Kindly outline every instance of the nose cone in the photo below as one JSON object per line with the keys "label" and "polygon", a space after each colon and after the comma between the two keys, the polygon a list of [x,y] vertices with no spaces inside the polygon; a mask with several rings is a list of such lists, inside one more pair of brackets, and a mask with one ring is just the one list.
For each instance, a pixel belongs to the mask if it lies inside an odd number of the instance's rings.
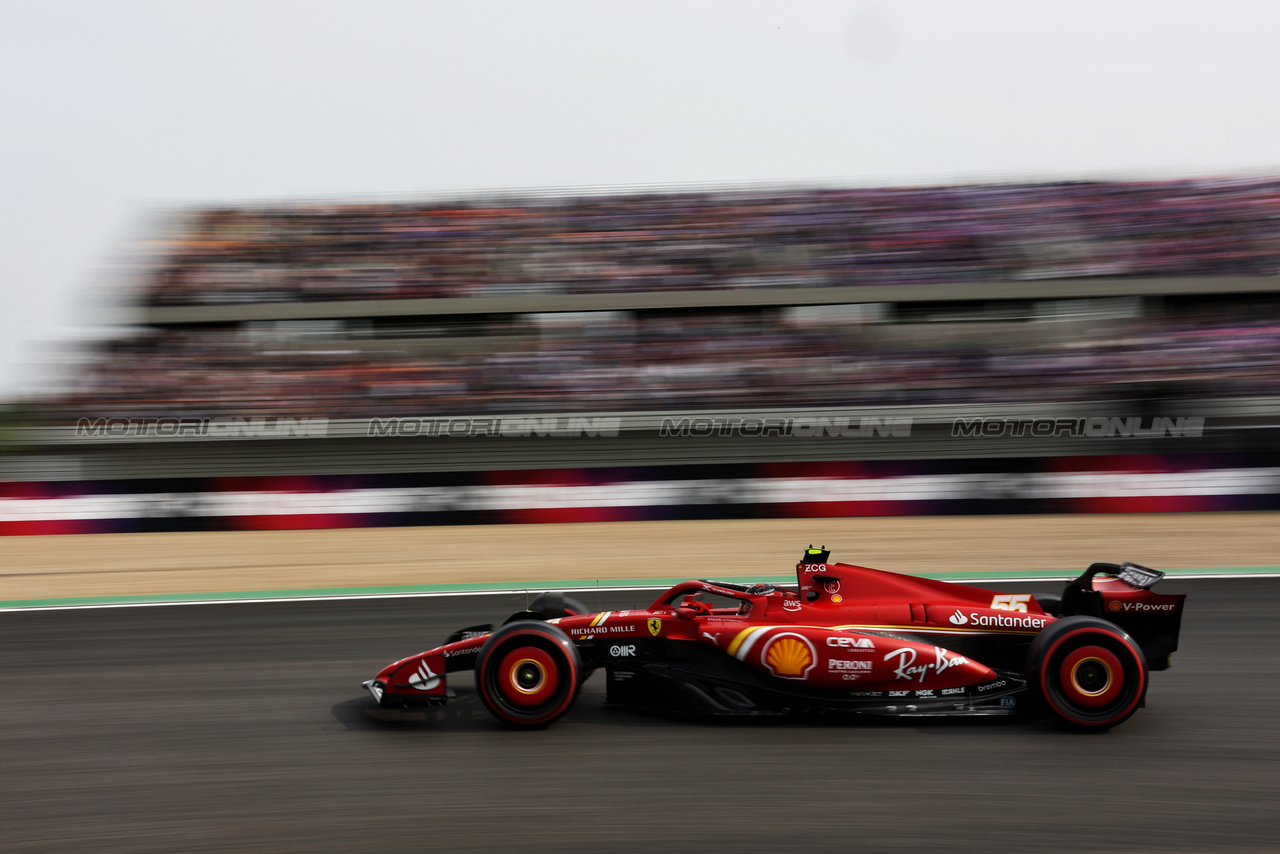
{"label": "nose cone", "polygon": [[410,660],[419,658],[421,656],[411,656],[411,657],[393,662],[380,670],[375,678],[385,682],[390,681],[393,674],[403,665]]}

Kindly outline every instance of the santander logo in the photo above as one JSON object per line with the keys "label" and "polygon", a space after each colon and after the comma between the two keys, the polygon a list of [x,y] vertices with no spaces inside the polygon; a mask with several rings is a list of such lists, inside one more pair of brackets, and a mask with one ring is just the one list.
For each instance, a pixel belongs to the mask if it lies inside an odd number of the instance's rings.
{"label": "santander logo", "polygon": [[952,625],[959,626],[972,625],[976,628],[1031,629],[1039,630],[1046,626],[1049,619],[1033,614],[1024,615],[1016,612],[999,611],[993,614],[981,614],[973,611],[966,615],[958,609],[948,620]]}
{"label": "santander logo", "polygon": [[425,661],[421,661],[419,669],[409,678],[409,683],[414,689],[422,691],[429,691],[434,689],[439,685],[440,681],[439,675],[432,672],[430,668]]}

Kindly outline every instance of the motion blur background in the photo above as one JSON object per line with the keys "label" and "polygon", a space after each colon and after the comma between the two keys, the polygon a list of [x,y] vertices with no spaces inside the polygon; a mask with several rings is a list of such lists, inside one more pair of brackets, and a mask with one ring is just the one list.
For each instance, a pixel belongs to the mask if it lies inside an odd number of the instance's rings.
{"label": "motion blur background", "polygon": [[[769,2],[519,3],[0,0],[0,682],[0,849],[126,851],[560,850],[585,838],[616,851],[922,851],[1176,851],[1275,851],[1277,786],[1275,579],[1279,542],[1280,428],[1279,5],[1256,2]],[[951,578],[1037,578],[1036,595],[1095,561],[1132,560],[1175,571],[1161,589],[1188,594],[1182,649],[1150,690],[1148,708],[1109,736],[1081,738],[1029,723],[711,726],[611,715],[595,677],[572,712],[545,733],[502,733],[456,677],[447,718],[383,721],[358,685],[387,662],[523,606],[526,586],[588,586],[593,608],[632,608],[649,594],[598,589],[677,576],[778,576],[811,541],[843,560]],[[409,599],[431,585],[485,587],[489,593]]]}
{"label": "motion blur background", "polygon": [[[3,250],[6,404],[0,525],[16,533],[509,520],[486,510],[557,510],[556,519],[637,518],[818,512],[744,487],[773,476],[828,487],[823,514],[994,512],[1057,509],[1248,509],[1271,506],[1280,488],[1272,464],[1280,338],[1280,180],[1271,143],[1280,127],[1260,94],[1279,69],[1264,41],[1274,10],[1229,3],[1208,17],[1194,4],[1030,10],[1012,3],[965,10],[947,4],[679,5],[604,10],[588,3],[472,10],[390,3],[371,12],[324,4],[196,7],[134,2],[111,10],[59,3],[8,7],[4,34],[6,237]],[[1074,422],[1075,428],[973,432],[973,418]],[[1094,476],[1092,489],[1027,483],[1021,474],[1063,469]],[[483,485],[597,488],[499,499],[474,494]],[[260,495],[244,507],[194,498],[228,490],[305,497],[285,506]],[[696,417],[714,421],[714,437],[662,429]],[[775,431],[722,426],[742,415],[786,424]],[[406,433],[383,419],[452,417]],[[901,478],[932,478],[929,489],[904,496]],[[672,481],[705,486],[673,496],[652,484]],[[176,432],[147,419],[205,419]]]}

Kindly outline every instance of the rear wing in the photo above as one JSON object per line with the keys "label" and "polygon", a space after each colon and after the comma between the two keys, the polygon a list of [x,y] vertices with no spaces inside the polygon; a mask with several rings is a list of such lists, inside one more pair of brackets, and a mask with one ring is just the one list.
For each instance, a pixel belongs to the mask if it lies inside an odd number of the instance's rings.
{"label": "rear wing", "polygon": [[1099,574],[1113,576],[1134,589],[1150,589],[1164,577],[1166,573],[1129,562],[1120,565],[1105,563],[1094,563],[1080,576],[1070,583],[1086,589],[1092,589],[1091,580]]}
{"label": "rear wing", "polygon": [[1123,564],[1095,563],[1077,578],[1067,583],[1062,595],[1059,613],[1062,617],[1079,614],[1108,620],[1128,632],[1141,647],[1150,670],[1163,670],[1169,666],[1171,654],[1177,649],[1185,594],[1166,595],[1153,592],[1152,588],[1166,576],[1164,572],[1127,562]]}

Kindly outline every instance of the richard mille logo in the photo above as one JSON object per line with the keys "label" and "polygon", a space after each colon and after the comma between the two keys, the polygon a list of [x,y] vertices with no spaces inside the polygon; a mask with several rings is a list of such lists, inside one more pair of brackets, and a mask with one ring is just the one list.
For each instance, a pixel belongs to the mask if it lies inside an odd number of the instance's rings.
{"label": "richard mille logo", "polygon": [[963,626],[969,623],[968,619],[958,608],[948,621],[957,626]]}

